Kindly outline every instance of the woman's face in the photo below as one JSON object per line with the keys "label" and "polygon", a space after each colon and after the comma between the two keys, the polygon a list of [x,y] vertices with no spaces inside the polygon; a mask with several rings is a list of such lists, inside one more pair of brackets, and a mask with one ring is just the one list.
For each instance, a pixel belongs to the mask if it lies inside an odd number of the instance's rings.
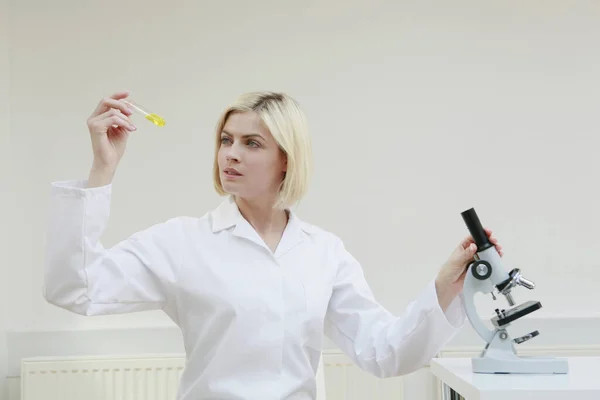
{"label": "woman's face", "polygon": [[219,173],[223,189],[228,193],[249,200],[260,198],[268,198],[272,199],[277,196],[286,168],[286,157],[257,113],[253,112],[237,112],[229,115],[221,133],[218,160]]}

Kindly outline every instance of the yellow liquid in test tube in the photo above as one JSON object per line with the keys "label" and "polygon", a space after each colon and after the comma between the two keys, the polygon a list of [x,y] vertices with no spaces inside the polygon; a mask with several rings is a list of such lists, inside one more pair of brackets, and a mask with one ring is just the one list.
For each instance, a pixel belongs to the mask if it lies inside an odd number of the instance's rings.
{"label": "yellow liquid in test tube", "polygon": [[147,111],[142,107],[140,105],[133,102],[129,100],[122,100],[134,111],[135,111],[154,124],[159,127],[162,127],[166,125],[165,119],[154,113],[151,113]]}
{"label": "yellow liquid in test tube", "polygon": [[166,123],[164,119],[156,114],[152,113],[147,115],[144,117],[156,125],[160,127],[166,126],[165,125]]}

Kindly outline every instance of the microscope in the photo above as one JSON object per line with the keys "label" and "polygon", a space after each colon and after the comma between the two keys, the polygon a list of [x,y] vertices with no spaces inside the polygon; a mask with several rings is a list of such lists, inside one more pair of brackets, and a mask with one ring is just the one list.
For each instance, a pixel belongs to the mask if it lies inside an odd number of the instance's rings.
{"label": "microscope", "polygon": [[[516,306],[512,291],[520,286],[530,290],[534,289],[534,283],[523,277],[519,269],[515,268],[509,271],[504,266],[500,256],[492,243],[490,243],[475,210],[471,208],[461,213],[463,219],[478,248],[473,261],[468,265],[462,294],[465,312],[470,323],[479,336],[485,341],[486,345],[480,356],[472,359],[473,373],[498,374],[568,374],[568,360],[552,357],[524,357],[518,356],[515,346],[533,338],[540,334],[537,330],[520,337],[513,339],[507,330],[512,322],[541,308],[541,303],[537,301],[529,301]],[[506,309],[496,309],[496,314],[491,320],[493,330],[488,329],[478,315],[475,306],[474,297],[477,292],[487,294],[491,293],[494,301],[497,300],[494,291],[499,295],[503,295],[511,308]]]}

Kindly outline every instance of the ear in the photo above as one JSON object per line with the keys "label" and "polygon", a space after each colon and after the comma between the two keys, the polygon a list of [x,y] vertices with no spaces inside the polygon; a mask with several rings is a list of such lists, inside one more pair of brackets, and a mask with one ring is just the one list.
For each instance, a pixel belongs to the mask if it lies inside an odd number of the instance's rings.
{"label": "ear", "polygon": [[287,172],[288,164],[287,162],[288,160],[287,156],[284,152],[283,157],[283,163],[282,170],[283,172]]}

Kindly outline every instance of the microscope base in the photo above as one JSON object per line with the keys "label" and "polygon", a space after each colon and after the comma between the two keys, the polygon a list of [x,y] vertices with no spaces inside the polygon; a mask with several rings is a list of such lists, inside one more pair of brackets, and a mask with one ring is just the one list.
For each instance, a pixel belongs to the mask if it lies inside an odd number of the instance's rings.
{"label": "microscope base", "polygon": [[517,356],[513,340],[504,329],[495,330],[492,340],[486,347],[479,358],[472,358],[472,367],[474,373],[498,374],[568,374],[568,360],[561,358],[541,356]]}

